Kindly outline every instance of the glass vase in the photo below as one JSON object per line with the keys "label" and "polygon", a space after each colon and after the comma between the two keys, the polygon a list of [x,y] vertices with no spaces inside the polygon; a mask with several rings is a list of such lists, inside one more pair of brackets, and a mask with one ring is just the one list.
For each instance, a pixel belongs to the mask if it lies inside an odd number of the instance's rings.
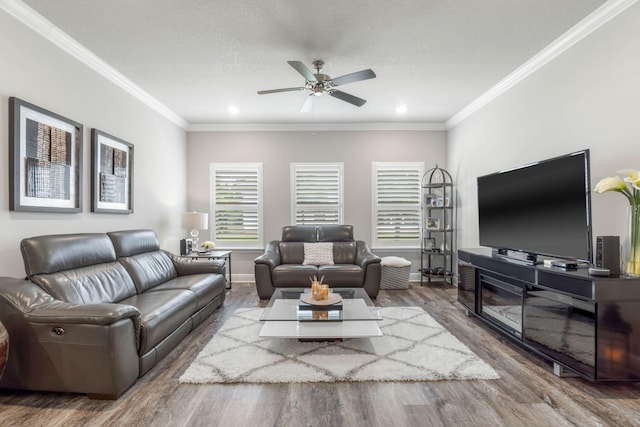
{"label": "glass vase", "polygon": [[627,275],[636,276],[640,276],[640,205],[630,205],[629,208],[629,239],[628,237],[625,253],[624,271]]}

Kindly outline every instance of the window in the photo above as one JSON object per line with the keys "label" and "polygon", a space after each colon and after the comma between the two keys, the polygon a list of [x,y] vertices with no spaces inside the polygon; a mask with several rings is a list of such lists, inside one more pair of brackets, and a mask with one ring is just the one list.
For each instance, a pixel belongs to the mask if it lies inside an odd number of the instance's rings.
{"label": "window", "polygon": [[292,207],[291,222],[296,225],[308,225],[341,224],[343,220],[343,163],[291,163],[291,193]]}
{"label": "window", "polygon": [[235,163],[212,163],[210,167],[211,181],[211,213],[210,224],[214,241],[221,246],[233,248],[245,247],[250,248],[262,247],[263,243],[262,216],[262,163],[239,164]]}
{"label": "window", "polygon": [[421,181],[424,167],[424,163],[410,162],[389,163],[385,162],[372,162],[373,198],[373,215],[374,233],[372,246],[419,247],[420,239],[420,225],[421,209],[420,205]]}

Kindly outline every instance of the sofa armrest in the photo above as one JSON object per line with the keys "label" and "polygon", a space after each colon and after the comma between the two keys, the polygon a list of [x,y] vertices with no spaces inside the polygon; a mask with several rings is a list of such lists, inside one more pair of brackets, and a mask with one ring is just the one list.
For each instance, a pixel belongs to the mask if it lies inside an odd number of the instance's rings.
{"label": "sofa armrest", "polygon": [[281,261],[278,247],[279,241],[272,241],[265,247],[265,252],[254,260],[255,264],[264,264],[268,265],[270,269],[280,265]]}
{"label": "sofa armrest", "polygon": [[0,301],[10,307],[26,321],[32,323],[78,324],[99,325],[108,325],[123,319],[131,318],[137,337],[141,324],[141,315],[138,308],[128,305],[114,303],[92,304],[74,304],[61,301],[54,298],[38,286],[28,280],[5,277],[0,277]]}
{"label": "sofa armrest", "polygon": [[10,344],[7,364],[0,380],[0,388],[82,393],[103,398],[116,398],[135,383],[140,371],[138,353],[140,325],[140,312],[134,307],[122,304],[72,304],[57,300],[29,280],[0,277],[0,319],[8,331]]}
{"label": "sofa armrest", "polygon": [[356,264],[360,266],[364,271],[369,264],[381,263],[381,258],[372,253],[366,242],[362,241],[356,241]]}
{"label": "sofa armrest", "polygon": [[226,270],[226,264],[224,260],[199,258],[194,258],[183,256],[178,256],[169,252],[165,251],[171,260],[177,272],[178,276],[182,276],[196,274],[219,274],[225,276]]}

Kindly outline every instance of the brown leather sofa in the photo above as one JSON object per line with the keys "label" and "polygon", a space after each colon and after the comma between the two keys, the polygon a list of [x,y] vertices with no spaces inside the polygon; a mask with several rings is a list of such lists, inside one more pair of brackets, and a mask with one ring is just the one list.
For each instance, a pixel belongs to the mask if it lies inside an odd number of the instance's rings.
{"label": "brown leather sofa", "polygon": [[[364,241],[354,240],[352,225],[325,225],[321,226],[283,226],[281,240],[271,241],[265,249],[265,253],[255,259],[255,278],[257,290],[260,299],[269,299],[277,287],[310,287],[310,278],[315,275],[319,278],[324,276],[324,281],[331,287],[362,287],[371,298],[376,298],[379,292],[381,275],[380,258],[373,254]],[[305,258],[304,242],[308,243],[333,242],[333,265],[302,265]]]}
{"label": "brown leather sofa", "polygon": [[224,303],[226,282],[224,262],[178,257],[160,249],[157,237],[152,230],[128,230],[103,234],[78,234],[42,236],[24,239],[20,246],[27,275],[26,279],[0,278],[0,320],[9,332],[9,354],[4,373],[0,379],[0,388],[86,393],[90,398],[116,399],[168,353],[193,329]]}

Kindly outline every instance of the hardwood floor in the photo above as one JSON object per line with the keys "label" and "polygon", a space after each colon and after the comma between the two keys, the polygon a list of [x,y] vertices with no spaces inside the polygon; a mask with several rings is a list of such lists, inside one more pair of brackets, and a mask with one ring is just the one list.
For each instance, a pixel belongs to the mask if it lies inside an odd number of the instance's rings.
{"label": "hardwood floor", "polygon": [[500,380],[385,383],[381,382],[357,383],[261,385],[178,385],[178,378],[235,308],[261,306],[252,284],[235,283],[228,292],[226,304],[195,330],[168,356],[143,377],[117,401],[93,401],[81,395],[0,390],[0,426],[245,426],[616,426],[640,426],[640,383],[616,383],[594,384],[579,378],[559,378],[553,375],[550,365],[489,328],[477,319],[465,317],[456,300],[456,288],[437,285],[422,287],[412,284],[409,290],[382,291],[376,303],[382,306],[421,306],[498,372]]}

